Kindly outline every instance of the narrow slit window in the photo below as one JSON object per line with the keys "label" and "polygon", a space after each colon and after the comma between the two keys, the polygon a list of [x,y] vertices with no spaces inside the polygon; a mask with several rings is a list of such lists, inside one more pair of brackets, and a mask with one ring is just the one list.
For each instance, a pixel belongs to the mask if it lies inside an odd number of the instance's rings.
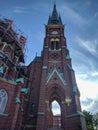
{"label": "narrow slit window", "polygon": [[8,98],[7,92],[3,89],[1,89],[0,92],[0,113],[3,113],[6,107],[7,102]]}
{"label": "narrow slit window", "polygon": [[60,42],[56,41],[56,50],[60,49],[59,48],[59,43]]}
{"label": "narrow slit window", "polygon": [[52,40],[51,45],[51,49],[54,50],[54,42]]}

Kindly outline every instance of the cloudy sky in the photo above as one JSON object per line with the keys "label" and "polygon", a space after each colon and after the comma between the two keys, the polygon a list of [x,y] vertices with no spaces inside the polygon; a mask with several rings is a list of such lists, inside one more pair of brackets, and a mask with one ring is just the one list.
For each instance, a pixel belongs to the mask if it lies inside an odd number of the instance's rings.
{"label": "cloudy sky", "polygon": [[[67,42],[68,48],[70,51],[70,55],[72,59],[72,64],[75,71],[78,86],[81,93],[81,99],[82,109],[88,110],[89,111],[93,113],[98,112],[98,0],[55,0],[57,7],[58,13],[60,13],[62,20],[65,25],[65,37],[67,38]],[[0,0],[0,18],[9,18],[13,20],[14,20],[15,26],[14,25],[15,31],[16,31],[20,34],[25,34],[27,38],[27,41],[25,51],[25,57],[26,65],[28,65],[34,58],[36,54],[36,52],[39,56],[43,47],[43,40],[45,36],[45,29],[44,25],[47,24],[48,18],[51,13],[53,8],[54,0]]]}

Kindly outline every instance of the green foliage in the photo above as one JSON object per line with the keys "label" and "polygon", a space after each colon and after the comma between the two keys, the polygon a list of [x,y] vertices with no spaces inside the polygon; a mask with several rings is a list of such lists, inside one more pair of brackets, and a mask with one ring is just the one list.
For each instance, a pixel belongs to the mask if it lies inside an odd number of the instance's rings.
{"label": "green foliage", "polygon": [[93,115],[89,112],[84,110],[83,113],[85,116],[87,126],[87,130],[94,130],[93,125]]}
{"label": "green foliage", "polygon": [[93,115],[93,123],[95,130],[98,130],[98,113],[97,113]]}

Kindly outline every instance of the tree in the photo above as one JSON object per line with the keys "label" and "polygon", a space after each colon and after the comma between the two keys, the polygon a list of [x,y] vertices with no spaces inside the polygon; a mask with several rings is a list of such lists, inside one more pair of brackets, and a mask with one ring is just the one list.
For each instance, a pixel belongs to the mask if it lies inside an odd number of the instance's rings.
{"label": "tree", "polygon": [[93,123],[93,115],[89,112],[84,110],[83,113],[85,116],[87,126],[87,130],[94,130]]}
{"label": "tree", "polygon": [[97,113],[93,115],[93,123],[95,130],[98,130],[98,113]]}

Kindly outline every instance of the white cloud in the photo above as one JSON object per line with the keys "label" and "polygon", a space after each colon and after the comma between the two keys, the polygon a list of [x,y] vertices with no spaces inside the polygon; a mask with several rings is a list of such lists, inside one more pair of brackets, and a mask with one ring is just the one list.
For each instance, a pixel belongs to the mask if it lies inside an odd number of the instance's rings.
{"label": "white cloud", "polygon": [[79,78],[84,79],[88,78],[88,75],[84,73],[80,74],[78,74],[78,76]]}
{"label": "white cloud", "polygon": [[83,80],[78,77],[77,78],[77,74],[76,76],[77,82],[80,90],[81,92],[81,98],[84,99],[88,98],[95,99],[95,98],[98,93],[98,82],[96,81],[97,82],[93,81]]}
{"label": "white cloud", "polygon": [[94,71],[84,72],[86,71],[82,72],[84,71],[80,72],[78,72],[77,75],[79,79],[83,80],[87,80],[94,79],[94,81],[97,76],[98,78],[98,72],[96,71],[92,72]]}
{"label": "white cloud", "polygon": [[98,54],[98,53],[97,49],[96,49],[98,45],[98,41],[96,40],[91,40],[93,41],[89,40],[85,40],[79,37],[77,37],[77,40],[81,47],[82,47],[91,53],[92,55],[97,56]]}
{"label": "white cloud", "polygon": [[[84,105],[83,105],[84,107],[83,108],[84,110],[86,110],[92,113],[95,114],[95,113],[98,113],[98,96],[95,97],[95,99],[89,101],[89,99],[86,100],[85,102]],[[85,103],[88,102],[88,104]],[[83,101],[82,101],[83,102]],[[82,104],[83,104],[83,103]]]}
{"label": "white cloud", "polygon": [[98,72],[94,72],[93,71],[92,76],[98,76]]}
{"label": "white cloud", "polygon": [[77,23],[77,25],[86,24],[87,22],[88,21],[77,12],[73,9],[70,7],[67,6],[69,5],[65,6],[67,5],[62,5],[60,9],[60,12],[64,13],[62,14],[64,15],[68,18],[67,19],[69,18],[69,20],[75,23]]}
{"label": "white cloud", "polygon": [[[82,107],[82,110],[86,110],[92,112],[93,113],[97,111],[98,111],[98,81],[90,81],[81,79],[78,75],[76,75],[77,83],[81,94],[80,98]],[[88,99],[91,99],[90,103],[86,104],[86,105],[81,102],[87,102]]]}
{"label": "white cloud", "polygon": [[92,58],[87,55],[82,51],[78,49],[76,50],[72,49],[73,63],[73,67],[76,71],[77,70],[78,75],[79,77],[84,79],[89,78],[87,77],[92,74],[90,74],[92,71],[97,72],[95,71],[96,69]]}
{"label": "white cloud", "polygon": [[14,7],[14,8],[13,12],[16,13],[27,13],[27,9],[23,7]]}

